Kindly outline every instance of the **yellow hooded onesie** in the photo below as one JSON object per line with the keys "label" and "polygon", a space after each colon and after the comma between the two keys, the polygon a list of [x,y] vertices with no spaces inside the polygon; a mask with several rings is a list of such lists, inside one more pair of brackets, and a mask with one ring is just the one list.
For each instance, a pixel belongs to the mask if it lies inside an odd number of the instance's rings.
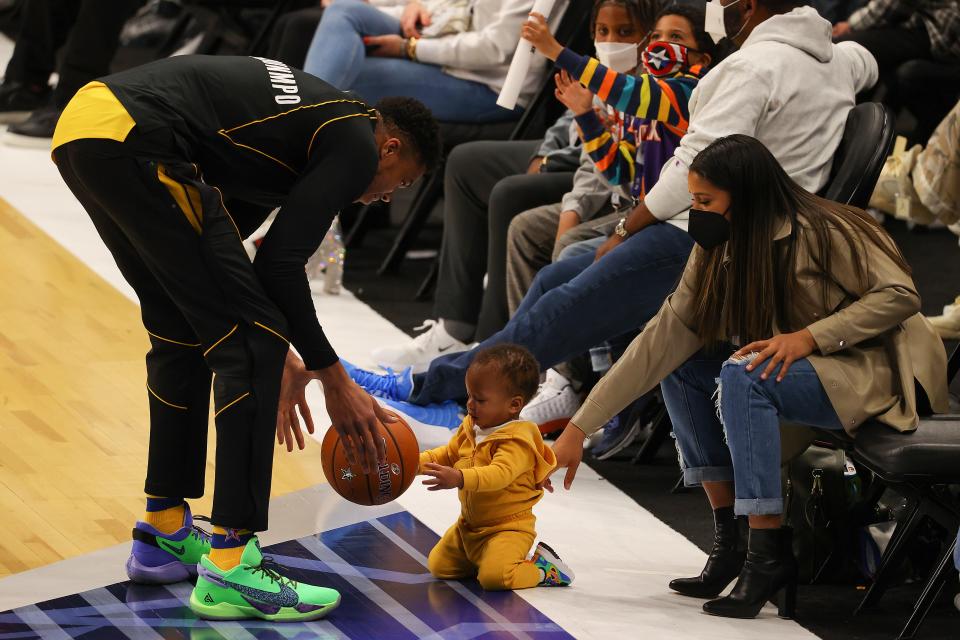
{"label": "yellow hooded onesie", "polygon": [[493,429],[476,430],[471,417],[467,415],[448,445],[421,453],[420,466],[430,462],[455,468],[463,472],[464,484],[459,493],[462,508],[460,518],[448,530],[430,553],[428,567],[435,578],[454,579],[476,576],[482,587],[488,590],[518,589],[536,586],[541,580],[539,570],[525,558],[535,539],[533,507],[544,493],[536,486],[551,474],[557,463],[552,450],[546,446],[536,424],[524,421],[512,421]]}

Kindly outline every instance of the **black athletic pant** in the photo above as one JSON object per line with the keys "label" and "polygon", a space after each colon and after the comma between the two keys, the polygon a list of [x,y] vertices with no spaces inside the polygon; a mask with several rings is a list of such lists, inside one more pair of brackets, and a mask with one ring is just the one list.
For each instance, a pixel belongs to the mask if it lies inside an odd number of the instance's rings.
{"label": "black athletic pant", "polygon": [[211,519],[218,526],[266,530],[279,388],[288,346],[286,320],[264,293],[241,243],[240,233],[223,206],[220,191],[201,182],[192,163],[163,163],[132,154],[128,143],[90,139],[66,143],[53,153],[63,179],[87,211],[123,275],[137,293],[151,346],[146,359],[150,420],[149,456],[145,492],[166,497],[198,498],[203,495],[210,391],[212,373],[216,430],[216,478]]}
{"label": "black athletic pant", "polygon": [[[506,291],[507,233],[512,219],[523,212],[538,206],[559,202],[572,186],[573,172],[559,172],[528,175],[526,171],[539,146],[540,141],[479,141],[458,145],[450,154],[445,167],[444,222],[439,274],[435,306],[435,316],[477,325],[474,340],[483,340],[501,329],[509,319]],[[484,273],[487,277],[486,291],[483,286]]]}
{"label": "black athletic pant", "polygon": [[6,70],[5,81],[45,86],[55,68],[57,51],[66,43],[59,71],[59,81],[53,95],[54,105],[62,109],[81,87],[93,80],[109,73],[109,66],[117,49],[120,31],[127,20],[144,4],[144,0],[27,0],[24,5],[21,25],[12,56]]}

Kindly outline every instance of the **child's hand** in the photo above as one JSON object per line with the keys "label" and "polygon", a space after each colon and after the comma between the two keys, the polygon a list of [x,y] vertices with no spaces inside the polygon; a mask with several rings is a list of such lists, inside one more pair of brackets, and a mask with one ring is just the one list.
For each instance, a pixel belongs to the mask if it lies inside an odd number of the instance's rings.
{"label": "child's hand", "polygon": [[565,71],[561,70],[555,77],[556,88],[555,95],[559,101],[572,111],[576,115],[581,115],[590,111],[593,107],[593,93],[582,86],[579,82],[575,80]]}
{"label": "child's hand", "polygon": [[421,483],[427,486],[429,491],[434,491],[444,489],[458,489],[463,487],[463,475],[460,470],[434,463],[426,463],[422,466],[425,470],[422,474],[432,476]]}
{"label": "child's hand", "polygon": [[563,48],[551,34],[545,18],[542,14],[536,13],[530,13],[531,19],[522,26],[521,33],[521,37],[534,45],[539,52],[550,60],[555,61],[563,49]]}

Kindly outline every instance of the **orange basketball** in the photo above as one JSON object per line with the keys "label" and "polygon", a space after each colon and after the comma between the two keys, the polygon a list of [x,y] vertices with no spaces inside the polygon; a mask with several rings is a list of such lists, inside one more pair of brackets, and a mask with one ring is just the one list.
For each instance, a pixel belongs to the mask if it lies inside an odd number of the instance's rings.
{"label": "orange basketball", "polygon": [[386,448],[386,461],[375,470],[365,475],[359,465],[353,466],[347,461],[346,451],[338,431],[333,428],[328,429],[322,442],[321,459],[324,473],[329,483],[341,496],[354,503],[367,506],[386,504],[399,497],[412,483],[417,473],[419,464],[419,445],[411,428],[399,415],[388,411],[398,421],[380,425],[380,435]]}

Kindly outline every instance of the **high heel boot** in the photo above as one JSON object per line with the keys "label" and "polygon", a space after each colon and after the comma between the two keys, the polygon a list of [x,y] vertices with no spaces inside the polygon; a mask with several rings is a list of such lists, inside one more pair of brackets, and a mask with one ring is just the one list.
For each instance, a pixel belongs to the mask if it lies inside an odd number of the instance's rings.
{"label": "high heel boot", "polygon": [[768,600],[780,592],[779,617],[790,618],[794,615],[798,566],[792,551],[792,531],[788,528],[774,529],[750,529],[746,561],[735,586],[728,596],[705,603],[702,609],[709,614],[736,618],[754,618]]}
{"label": "high heel boot", "polygon": [[704,568],[699,576],[690,578],[676,578],[669,583],[670,588],[686,596],[701,598],[715,598],[739,575],[744,564],[746,553],[745,519],[735,517],[733,507],[725,507],[714,510],[715,534],[714,544]]}

